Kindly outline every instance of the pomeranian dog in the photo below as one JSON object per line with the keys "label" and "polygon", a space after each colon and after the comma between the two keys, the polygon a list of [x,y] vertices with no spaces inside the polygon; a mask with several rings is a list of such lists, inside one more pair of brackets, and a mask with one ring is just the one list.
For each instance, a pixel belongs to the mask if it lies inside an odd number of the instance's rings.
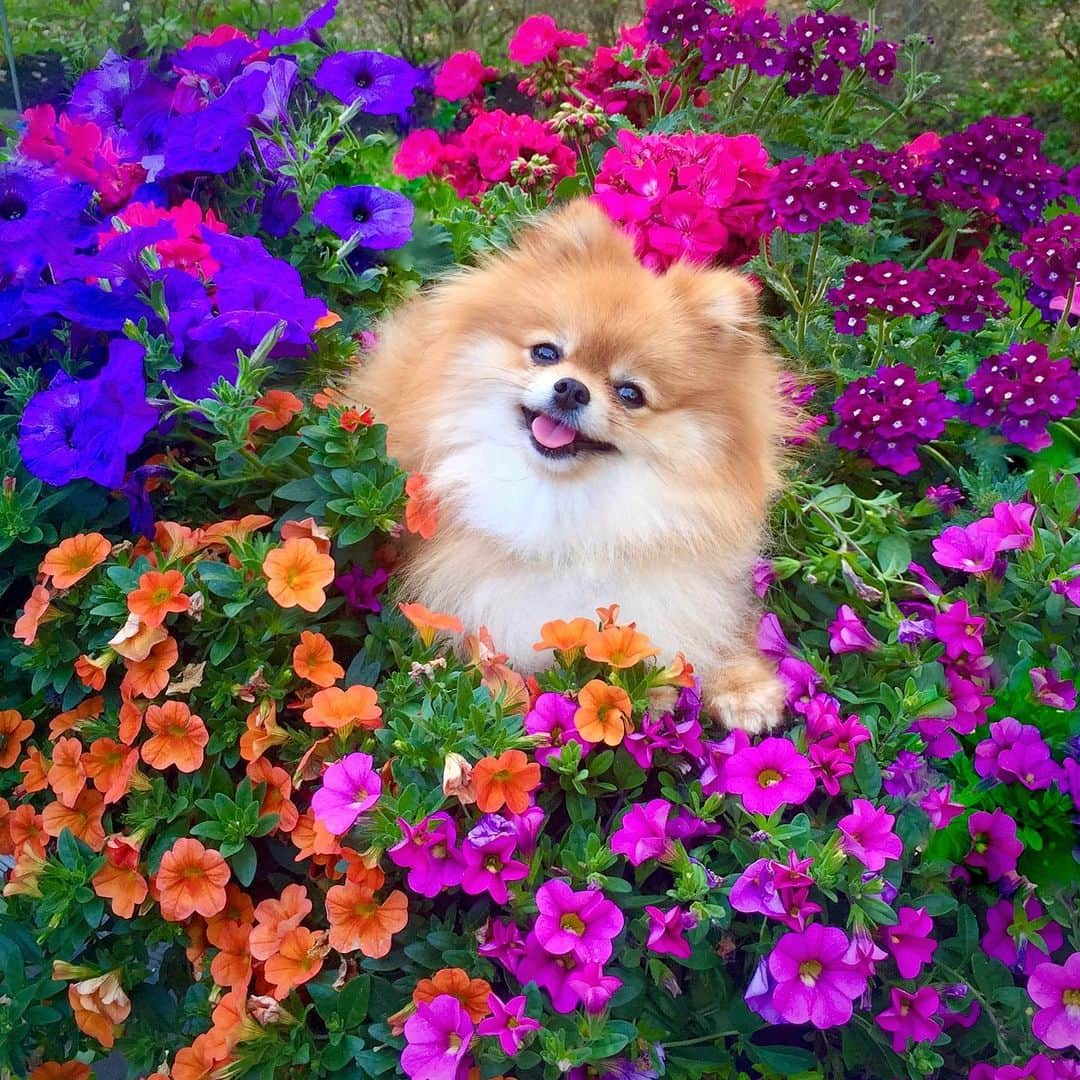
{"label": "pomeranian dog", "polygon": [[705,706],[725,725],[754,733],[780,721],[785,696],[775,673],[756,648],[757,610],[751,568],[764,542],[769,502],[778,485],[786,413],[778,389],[779,368],[759,333],[755,289],[737,273],[678,262],[660,276],[639,264],[631,240],[590,201],[579,200],[523,229],[513,250],[496,253],[409,301],[379,328],[378,343],[346,391],[388,426],[389,450],[407,470],[423,473],[438,501],[439,529],[433,541],[416,541],[404,556],[403,595],[436,610],[454,613],[469,627],[484,626],[520,672],[535,671],[547,655],[532,648],[542,623],[584,615],[612,602],[670,658],[682,651],[702,678]]}

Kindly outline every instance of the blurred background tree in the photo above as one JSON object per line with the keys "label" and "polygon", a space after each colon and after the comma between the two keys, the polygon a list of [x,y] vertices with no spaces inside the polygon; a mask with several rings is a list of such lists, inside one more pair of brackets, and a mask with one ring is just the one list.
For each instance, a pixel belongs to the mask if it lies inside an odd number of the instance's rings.
{"label": "blurred background tree", "polygon": [[[1080,161],[1080,2],[1076,0],[880,0],[875,9],[875,20],[894,38],[918,34],[934,41],[927,63],[941,79],[923,121],[945,131],[990,113],[1030,115],[1047,134],[1047,150],[1057,161]],[[98,61],[108,46],[152,54],[223,22],[250,29],[296,22],[317,0],[8,0],[7,8],[25,101],[59,100],[75,75]],[[397,52],[416,62],[432,62],[460,48],[478,49],[491,62],[505,61],[498,49],[510,30],[528,14],[548,9],[568,28],[586,31],[599,41],[611,41],[621,24],[638,20],[643,5],[632,0],[388,0],[341,0],[334,35],[342,46],[371,46]],[[863,2],[827,0],[819,6],[835,7],[865,19],[869,5]],[[7,64],[0,63],[0,110],[13,105]],[[789,17],[808,7],[797,0],[774,0],[769,5]]]}

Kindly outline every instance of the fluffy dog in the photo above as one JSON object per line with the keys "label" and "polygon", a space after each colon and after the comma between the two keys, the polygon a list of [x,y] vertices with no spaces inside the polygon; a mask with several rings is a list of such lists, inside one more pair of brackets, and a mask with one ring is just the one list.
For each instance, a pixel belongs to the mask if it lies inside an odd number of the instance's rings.
{"label": "fluffy dog", "polygon": [[782,716],[783,692],[775,674],[756,648],[757,611],[751,583],[752,565],[763,544],[769,503],[779,481],[785,413],[778,391],[779,369],[759,333],[755,290],[736,272],[677,263],[660,276],[640,266],[629,239],[592,202],[577,201],[523,230],[514,249],[491,256],[409,301],[380,328],[378,346],[356,373],[348,393],[389,427],[389,449],[405,468],[425,474],[439,502],[439,533],[407,551],[402,585],[407,598],[458,616],[470,627],[485,626],[519,671],[534,671],[544,656],[531,648],[543,623],[617,602],[624,621],[634,621],[668,657],[682,650],[702,677],[706,705],[724,724],[753,732],[768,729]]}

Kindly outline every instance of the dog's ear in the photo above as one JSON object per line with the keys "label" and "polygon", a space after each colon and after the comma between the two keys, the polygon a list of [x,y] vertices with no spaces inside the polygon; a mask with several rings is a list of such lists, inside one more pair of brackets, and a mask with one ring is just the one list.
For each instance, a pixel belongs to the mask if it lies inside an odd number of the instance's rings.
{"label": "dog's ear", "polygon": [[758,293],[749,278],[730,269],[697,267],[684,263],[676,263],[666,273],[676,293],[692,308],[709,322],[725,328],[746,331],[754,329],[758,324],[760,309]]}
{"label": "dog's ear", "polygon": [[630,237],[610,219],[601,206],[591,199],[581,197],[541,217],[518,236],[518,248],[525,253],[557,261],[568,261],[589,257],[610,257],[633,258],[633,246]]}

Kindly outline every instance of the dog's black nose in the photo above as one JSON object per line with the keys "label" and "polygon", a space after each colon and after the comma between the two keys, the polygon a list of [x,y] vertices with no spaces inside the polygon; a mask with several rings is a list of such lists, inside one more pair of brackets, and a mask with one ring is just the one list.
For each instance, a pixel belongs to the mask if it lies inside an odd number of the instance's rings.
{"label": "dog's black nose", "polygon": [[586,385],[578,380],[571,378],[562,378],[555,383],[553,389],[553,401],[556,407],[565,411],[572,411],[588,404],[590,400],[590,392]]}

